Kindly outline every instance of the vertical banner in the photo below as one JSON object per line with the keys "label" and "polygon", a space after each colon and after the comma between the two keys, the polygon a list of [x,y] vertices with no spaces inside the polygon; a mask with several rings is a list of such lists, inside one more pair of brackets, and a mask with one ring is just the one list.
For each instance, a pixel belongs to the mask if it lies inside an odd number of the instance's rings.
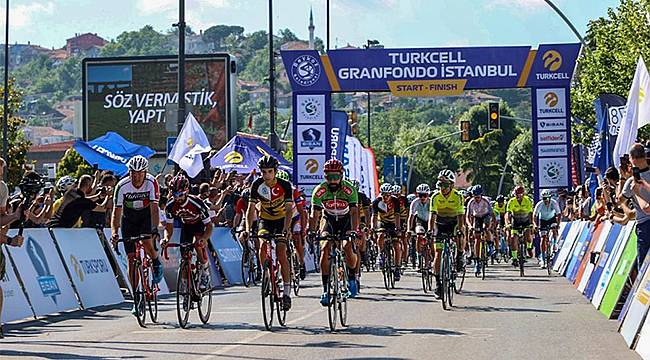
{"label": "vertical banner", "polygon": [[0,246],[0,251],[2,251],[5,257],[6,263],[6,274],[4,280],[0,279],[0,288],[2,288],[3,300],[3,306],[0,320],[3,324],[12,321],[19,320],[35,316],[24,293],[19,283],[17,275],[14,271],[5,246]]}
{"label": "vertical banner", "polygon": [[210,241],[217,254],[218,259],[224,273],[229,283],[233,285],[243,284],[241,269],[242,250],[238,241],[233,238],[229,228],[216,227],[213,231]]}
{"label": "vertical banner", "polygon": [[[25,241],[22,247],[8,247],[9,252],[15,264],[32,305],[36,316],[42,316],[69,310],[78,309],[79,305],[65,269],[48,229],[25,229],[24,233]],[[17,234],[17,230],[10,230],[9,237]]]}
{"label": "vertical banner", "polygon": [[350,132],[349,133],[348,114],[344,111],[331,111],[331,129],[329,133],[331,145],[331,152],[330,157],[338,159],[340,161],[344,161],[344,152],[347,150],[345,145]]}

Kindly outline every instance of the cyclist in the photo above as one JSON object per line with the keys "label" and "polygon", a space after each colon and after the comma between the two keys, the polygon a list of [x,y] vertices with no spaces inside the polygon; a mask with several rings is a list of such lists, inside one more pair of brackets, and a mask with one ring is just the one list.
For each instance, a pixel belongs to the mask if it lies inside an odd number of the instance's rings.
{"label": "cyclist", "polygon": [[[142,241],[147,255],[152,259],[153,267],[153,283],[159,283],[163,276],[163,268],[152,238],[159,236],[157,225],[160,219],[158,202],[159,198],[159,190],[157,182],[152,175],[148,173],[148,161],[144,156],[136,155],[126,163],[130,174],[117,183],[114,195],[114,207],[111,224],[113,245],[115,246],[119,238],[119,229],[122,228],[122,238],[129,238],[147,235],[152,235]],[[134,265],[136,255],[134,242],[128,241],[123,244],[128,257],[129,280],[137,282]],[[136,310],[134,305],[132,312]]]}
{"label": "cyclist", "polygon": [[[546,231],[551,231],[555,240],[558,236],[557,226],[552,225],[559,225],[560,221],[561,213],[558,203],[553,199],[551,197],[551,190],[544,190],[542,193],[542,199],[536,205],[533,211],[533,216],[535,227],[535,231],[545,230]],[[540,266],[542,269],[546,267],[548,259],[544,258],[548,247],[548,237],[540,237],[541,241],[541,247]]]}
{"label": "cyclist", "polygon": [[[455,238],[458,248],[457,258],[456,260],[458,269],[462,268],[464,245],[462,239],[455,236],[457,230],[462,230],[463,225],[464,207],[464,200],[459,191],[454,188],[455,179],[455,175],[452,170],[444,169],[438,175],[438,181],[436,186],[439,191],[431,197],[430,206],[430,211],[428,227],[431,233],[437,238],[442,234]],[[435,294],[439,297],[441,292],[440,265],[442,258],[442,254],[443,244],[436,241],[435,246],[434,269],[434,275],[436,279],[436,287]]]}
{"label": "cyclist", "polygon": [[181,220],[181,229],[180,244],[194,243],[195,239],[200,245],[196,247],[197,257],[202,266],[200,286],[201,290],[207,289],[210,285],[209,280],[209,265],[206,251],[213,228],[208,206],[197,196],[189,194],[189,181],[184,175],[180,174],[173,178],[170,185],[170,189],[173,199],[170,199],[165,208],[166,217],[165,232],[165,236],[161,246],[165,248],[172,236],[174,228],[173,224],[175,219]]}
{"label": "cyclist", "polygon": [[410,205],[405,195],[402,194],[402,187],[399,185],[393,185],[392,190],[392,194],[398,199],[399,203],[400,230],[401,236],[402,254],[404,259],[403,264],[405,268],[408,263],[409,245],[409,240],[410,240],[406,234],[406,229],[408,221]]}
{"label": "cyclist", "polygon": [[400,241],[400,207],[399,200],[392,195],[392,185],[385,183],[380,186],[380,196],[373,201],[372,207],[373,211],[372,220],[373,229],[380,231],[378,238],[378,245],[381,252],[380,264],[383,268],[384,254],[383,255],[384,244],[384,240],[387,234],[392,240],[392,245],[395,255],[395,265],[396,265],[394,277],[395,281],[400,281],[400,272],[402,252]]}
{"label": "cyclist", "polygon": [[[304,208],[305,203],[298,189],[292,185],[292,195],[293,199],[291,232],[294,245],[299,257],[300,265],[300,276],[301,280],[304,280],[306,276],[306,270],[304,258],[304,244],[302,234],[303,234],[303,230],[307,228],[307,224],[308,216]],[[278,170],[277,174],[277,178],[290,182],[288,173],[283,170]]]}
{"label": "cyclist", "polygon": [[[532,253],[532,238],[530,228],[533,223],[533,204],[530,198],[525,194],[525,190],[523,186],[520,185],[515,187],[513,191],[514,197],[508,201],[506,209],[506,222],[511,230],[516,230],[523,231],[527,247],[529,253]],[[509,241],[512,257],[512,263],[515,267],[519,266],[517,258],[518,254],[518,245],[515,241],[515,237],[510,234]]]}
{"label": "cyclist", "polygon": [[489,239],[489,231],[491,223],[492,208],[488,200],[483,195],[483,190],[481,185],[476,185],[472,187],[471,193],[472,197],[467,204],[466,211],[466,223],[470,228],[474,230],[473,234],[470,238],[470,244],[472,244],[473,254],[475,262],[475,273],[478,275],[481,271],[480,252],[481,242],[484,242]]}
{"label": "cyclist", "polygon": [[[354,239],[358,233],[359,223],[358,194],[352,183],[343,179],[343,165],[338,159],[330,159],[324,165],[325,181],[317,186],[312,192],[310,225],[311,235],[317,230],[323,236],[348,234]],[[320,300],[321,305],[328,306],[330,302],[328,291],[329,278],[331,277],[329,260],[331,241],[321,241],[321,251],[320,264],[322,277],[323,293]],[[349,241],[343,241],[346,262],[348,266],[348,289],[351,297],[355,297],[358,291],[356,276],[358,268],[358,261],[357,256],[354,252],[353,243]],[[318,225],[324,212],[324,220]]]}
{"label": "cyclist", "polygon": [[503,254],[507,254],[507,245],[504,240],[502,245],[502,239],[508,239],[509,237],[505,229],[506,205],[505,197],[502,195],[498,195],[495,200],[493,208],[498,216],[497,220],[495,235],[496,238],[495,243],[495,247]]}
{"label": "cyclist", "polygon": [[369,210],[371,203],[371,201],[368,196],[364,193],[360,191],[360,185],[359,181],[354,179],[350,181],[357,192],[358,196],[359,217],[360,231],[358,234],[359,238],[359,245],[356,250],[357,250],[358,261],[359,263],[358,268],[361,269],[361,264],[367,261],[367,244],[368,238],[366,234],[367,228],[367,222],[370,218],[370,214]]}
{"label": "cyclist", "polygon": [[[420,248],[422,239],[429,229],[428,225],[428,221],[430,209],[429,194],[430,196],[430,189],[429,185],[423,183],[416,187],[417,198],[410,203],[410,207],[408,223],[408,234],[414,233],[417,235],[416,248],[417,253],[419,254],[421,250]],[[433,254],[429,255],[433,258]]]}
{"label": "cyclist", "polygon": [[[274,235],[277,244],[276,254],[281,266],[281,274],[283,282],[283,309],[288,311],[291,307],[291,300],[290,295],[291,283],[290,270],[287,254],[286,236],[290,233],[292,218],[293,201],[291,184],[287,181],[276,177],[279,161],[272,156],[267,155],[259,159],[258,163],[262,176],[254,181],[251,186],[249,202],[246,217],[246,230],[250,234],[253,227],[253,223],[256,212],[258,216],[258,235],[264,235],[269,234]],[[266,259],[266,242],[261,242],[260,247],[259,257],[261,265],[273,259]]]}

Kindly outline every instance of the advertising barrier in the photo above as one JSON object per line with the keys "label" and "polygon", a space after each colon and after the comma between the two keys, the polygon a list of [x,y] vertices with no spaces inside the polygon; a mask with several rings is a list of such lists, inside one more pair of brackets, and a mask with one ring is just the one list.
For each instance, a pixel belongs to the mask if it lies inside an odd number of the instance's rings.
{"label": "advertising barrier", "polygon": [[650,359],[650,322],[646,320],[643,325],[640,332],[638,337],[638,341],[636,345],[635,350],[643,359]]}
{"label": "advertising barrier", "polygon": [[[627,297],[623,307],[621,311],[618,316],[617,320],[619,324],[619,329],[622,325],[622,323],[625,319],[626,315],[638,292],[639,291],[641,282],[644,280],[644,275],[650,265],[650,254],[647,254],[643,264],[641,268],[637,273],[636,279]],[[632,277],[632,270],[630,275]]]}
{"label": "advertising barrier", "polygon": [[564,264],[567,260],[572,252],[574,245],[577,240],[578,236],[581,232],[584,224],[581,220],[577,222],[573,222],[570,228],[568,233],[564,239],[562,243],[561,247],[556,256],[555,262],[553,267],[553,271],[560,272],[560,269],[564,267]]}
{"label": "advertising barrier", "polygon": [[623,251],[615,271],[612,276],[600,307],[600,311],[608,317],[606,318],[611,318],[612,314],[621,294],[624,285],[628,278],[629,272],[634,264],[637,253],[637,238],[636,233],[632,233]]}
{"label": "advertising barrier", "polygon": [[574,242],[568,257],[567,257],[557,273],[564,275],[566,274],[568,269],[570,269],[575,265],[576,259],[580,251],[582,244],[585,240],[587,236],[590,232],[591,224],[583,222],[581,227],[578,232],[576,236],[576,240]]}
{"label": "advertising barrier", "polygon": [[[25,241],[22,247],[8,247],[9,252],[19,272],[18,274],[22,280],[29,299],[33,307],[36,317],[79,308],[79,304],[63,264],[58,255],[58,251],[51,237],[48,229],[25,229],[23,234]],[[17,234],[17,230],[10,230],[9,237]]]}
{"label": "advertising barrier", "polygon": [[70,275],[84,308],[90,308],[103,305],[109,305],[121,303],[124,299],[118,285],[113,271],[106,255],[102,244],[95,229],[53,229],[52,231]]}
{"label": "advertising barrier", "polygon": [[599,280],[602,275],[604,270],[611,255],[611,253],[622,230],[623,230],[623,226],[617,224],[613,224],[605,242],[605,244],[600,254],[591,276],[584,291],[585,296],[591,301],[592,300],[597,287],[599,284]]}
{"label": "advertising barrier", "polygon": [[4,323],[12,321],[19,320],[35,316],[28,301],[20,285],[16,274],[12,266],[6,250],[4,246],[0,246],[0,249],[4,254],[6,261],[6,272],[5,279],[0,279],[0,288],[2,289],[3,303],[0,322]]}
{"label": "advertising barrier", "polygon": [[637,334],[647,315],[650,298],[650,271],[647,271],[648,267],[646,265],[645,269],[646,271],[638,274],[638,279],[641,279],[639,283],[639,287],[637,292],[631,291],[628,296],[630,303],[629,309],[627,309],[627,316],[625,316],[619,331],[625,340],[628,346],[632,347]]}
{"label": "advertising barrier", "polygon": [[587,286],[589,282],[591,276],[597,264],[591,262],[592,253],[601,253],[602,250],[608,238],[609,233],[612,228],[612,224],[610,222],[606,222],[601,224],[600,229],[601,230],[597,239],[597,241],[592,241],[595,245],[589,249],[582,264],[585,264],[584,270],[582,276],[580,280],[576,282],[577,288],[579,292],[584,293]]}
{"label": "advertising barrier", "polygon": [[592,303],[596,308],[600,308],[602,302],[611,279],[613,277],[616,266],[617,266],[622,254],[629,239],[629,235],[634,227],[634,224],[629,224],[624,226],[618,237],[615,241],[614,246],[607,260],[607,262],[599,279],[592,299]]}
{"label": "advertising barrier", "polygon": [[222,269],[226,278],[231,285],[236,285],[243,284],[241,269],[242,250],[239,242],[234,239],[229,228],[214,228],[210,241],[217,254]]}
{"label": "advertising barrier", "polygon": [[578,269],[582,261],[582,259],[592,239],[593,227],[587,226],[583,231],[581,235],[577,244],[574,249],[573,256],[566,271],[566,276],[569,281],[574,282],[577,274]]}

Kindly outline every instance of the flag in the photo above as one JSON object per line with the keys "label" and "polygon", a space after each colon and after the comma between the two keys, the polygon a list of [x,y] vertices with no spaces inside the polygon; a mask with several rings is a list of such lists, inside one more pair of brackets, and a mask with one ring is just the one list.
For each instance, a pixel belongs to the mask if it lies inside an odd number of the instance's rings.
{"label": "flag", "polygon": [[192,178],[197,176],[204,168],[201,154],[210,151],[212,149],[205,133],[193,115],[189,113],[176,141],[170,152],[168,159],[173,161]]}
{"label": "flag", "polygon": [[620,157],[627,153],[631,145],[635,143],[637,136],[638,128],[650,123],[650,77],[643,59],[640,55],[637,65],[633,82],[628,96],[626,108],[627,108],[625,116],[622,121],[614,149],[613,156],[613,160],[617,168],[620,164]]}
{"label": "flag", "polygon": [[248,127],[248,129],[252,129],[253,127],[253,119],[252,112],[249,116]]}
{"label": "flag", "polygon": [[344,163],[344,152],[346,151],[345,146],[347,135],[351,132],[347,131],[349,127],[348,122],[348,114],[344,111],[332,111],[331,116],[331,127],[329,136],[327,137],[328,141],[331,141],[331,152],[330,157],[335,158]]}

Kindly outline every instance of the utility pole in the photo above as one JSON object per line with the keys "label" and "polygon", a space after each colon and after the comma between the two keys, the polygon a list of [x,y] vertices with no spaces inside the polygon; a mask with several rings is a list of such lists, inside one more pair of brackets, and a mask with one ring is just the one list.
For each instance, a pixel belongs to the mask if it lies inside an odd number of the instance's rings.
{"label": "utility pole", "polygon": [[[4,82],[3,105],[3,157],[5,162],[9,163],[8,154],[8,121],[9,117],[8,110],[8,82],[9,60],[9,0],[6,0],[6,19],[5,26],[4,69]],[[4,172],[4,178],[6,181],[8,174],[8,165]]]}
{"label": "utility pole", "polygon": [[179,0],[179,20],[178,24],[174,24],[178,27],[179,38],[178,55],[178,111],[177,128],[179,135],[185,120],[186,114],[185,89],[185,33],[186,29],[185,16],[185,0]]}
{"label": "utility pole", "polygon": [[326,50],[329,51],[330,47],[330,0],[326,0]]}
{"label": "utility pole", "polygon": [[273,23],[272,0],[269,0],[268,6],[269,14],[269,90],[269,109],[270,123],[269,144],[272,149],[277,151],[279,146],[278,141],[278,137],[276,132],[275,101],[275,57],[273,41]]}

